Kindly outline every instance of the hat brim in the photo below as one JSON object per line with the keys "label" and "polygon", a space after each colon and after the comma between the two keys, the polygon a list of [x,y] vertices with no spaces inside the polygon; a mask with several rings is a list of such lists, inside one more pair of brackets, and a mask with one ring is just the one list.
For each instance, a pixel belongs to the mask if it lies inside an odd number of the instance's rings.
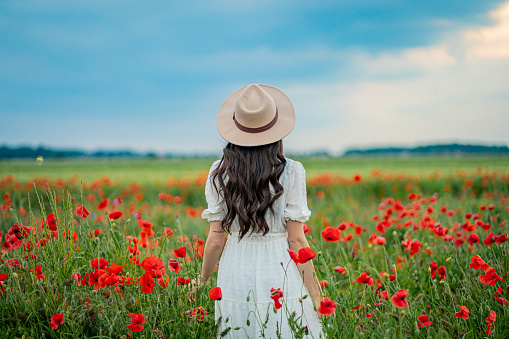
{"label": "hat brim", "polygon": [[293,129],[295,125],[295,113],[293,105],[288,97],[280,90],[272,86],[259,84],[274,100],[278,110],[278,118],[275,124],[269,129],[265,131],[257,133],[250,133],[242,131],[237,127],[233,119],[233,115],[235,108],[235,103],[247,86],[239,89],[229,96],[223,103],[219,111],[217,119],[217,128],[220,135],[227,141],[233,144],[241,146],[257,146],[269,144],[280,140],[288,135]]}

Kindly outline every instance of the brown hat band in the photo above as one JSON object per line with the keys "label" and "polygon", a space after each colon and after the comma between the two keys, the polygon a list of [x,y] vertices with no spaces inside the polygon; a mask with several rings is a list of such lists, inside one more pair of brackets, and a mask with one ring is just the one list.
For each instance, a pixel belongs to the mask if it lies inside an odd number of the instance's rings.
{"label": "brown hat band", "polygon": [[263,126],[255,128],[252,128],[241,125],[235,118],[235,111],[233,114],[233,119],[237,127],[242,131],[248,133],[258,133],[266,131],[273,127],[277,121],[278,117],[278,110],[276,106],[275,118],[267,124]]}

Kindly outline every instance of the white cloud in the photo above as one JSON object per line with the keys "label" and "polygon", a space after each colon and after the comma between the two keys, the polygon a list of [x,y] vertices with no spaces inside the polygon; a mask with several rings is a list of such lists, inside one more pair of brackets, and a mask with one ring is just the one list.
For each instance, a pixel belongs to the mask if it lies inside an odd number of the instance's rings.
{"label": "white cloud", "polygon": [[412,145],[430,142],[464,142],[508,144],[509,107],[509,2],[492,13],[495,22],[492,26],[473,28],[448,35],[435,45],[373,55],[360,51],[353,51],[340,62],[348,64],[359,76],[357,81],[339,79],[328,84],[297,84],[286,89],[298,109],[298,118],[304,123],[294,131],[305,138],[294,135],[287,138],[287,149],[293,150],[321,148],[326,144],[332,152],[340,152],[351,146],[366,147],[376,145]]}

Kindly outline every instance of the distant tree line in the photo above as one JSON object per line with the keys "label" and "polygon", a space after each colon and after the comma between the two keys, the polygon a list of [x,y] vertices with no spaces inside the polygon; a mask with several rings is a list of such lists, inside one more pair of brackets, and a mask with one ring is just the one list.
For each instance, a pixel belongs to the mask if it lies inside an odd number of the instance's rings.
{"label": "distant tree line", "polygon": [[54,149],[41,146],[33,148],[28,146],[13,147],[5,146],[6,145],[0,147],[0,159],[16,159],[31,158],[35,159],[40,156],[46,159],[49,158],[124,158],[128,157],[133,158],[158,158],[162,157],[167,158],[182,158],[205,157],[218,157],[215,155],[207,155],[185,154],[170,153],[163,155],[159,155],[154,152],[135,152],[128,150],[100,150],[88,152],[83,150],[70,150]]}
{"label": "distant tree line", "polygon": [[[162,155],[157,154],[153,152],[135,152],[128,150],[101,150],[89,152],[82,150],[70,150],[54,149],[41,146],[33,148],[28,146],[10,147],[5,145],[0,147],[0,159],[9,159],[36,158],[40,156],[44,158],[122,158],[128,157],[133,158],[184,158],[213,157],[217,158],[218,154],[185,154],[169,153]],[[369,155],[415,155],[438,154],[509,154],[509,148],[506,146],[492,146],[472,145],[450,144],[444,144],[440,145],[432,145],[409,148],[388,147],[384,148],[356,149],[347,150],[344,154],[346,156]],[[300,156],[323,157],[329,157],[333,156],[327,150],[322,150],[303,153],[297,153],[291,155]]]}
{"label": "distant tree line", "polygon": [[358,149],[351,149],[345,152],[345,156],[356,155],[379,155],[398,154],[402,155],[406,154],[413,155],[438,154],[509,154],[509,148],[506,146],[494,146],[472,145],[463,145],[454,143],[456,144],[427,145],[411,148],[398,148],[394,147],[382,148]]}

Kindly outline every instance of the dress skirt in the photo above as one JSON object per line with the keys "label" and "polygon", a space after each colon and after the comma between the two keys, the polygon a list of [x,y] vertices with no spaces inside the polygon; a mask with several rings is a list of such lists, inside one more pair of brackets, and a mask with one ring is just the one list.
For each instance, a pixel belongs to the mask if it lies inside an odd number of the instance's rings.
{"label": "dress skirt", "polygon": [[[238,233],[234,233],[228,239],[222,254],[219,265],[217,286],[222,289],[222,299],[215,302],[215,314],[216,322],[221,316],[219,335],[227,333],[223,338],[259,338],[264,334],[266,338],[284,338],[294,338],[293,333],[288,322],[288,317],[295,311],[295,321],[299,328],[307,326],[308,335],[304,338],[324,338],[322,331],[322,326],[314,309],[312,300],[295,263],[291,259],[287,251],[289,247],[286,233],[269,233],[265,236],[259,235],[247,235],[239,241]],[[279,301],[283,304],[281,308],[274,312],[275,304],[271,296],[271,288],[281,289],[283,296]]]}

